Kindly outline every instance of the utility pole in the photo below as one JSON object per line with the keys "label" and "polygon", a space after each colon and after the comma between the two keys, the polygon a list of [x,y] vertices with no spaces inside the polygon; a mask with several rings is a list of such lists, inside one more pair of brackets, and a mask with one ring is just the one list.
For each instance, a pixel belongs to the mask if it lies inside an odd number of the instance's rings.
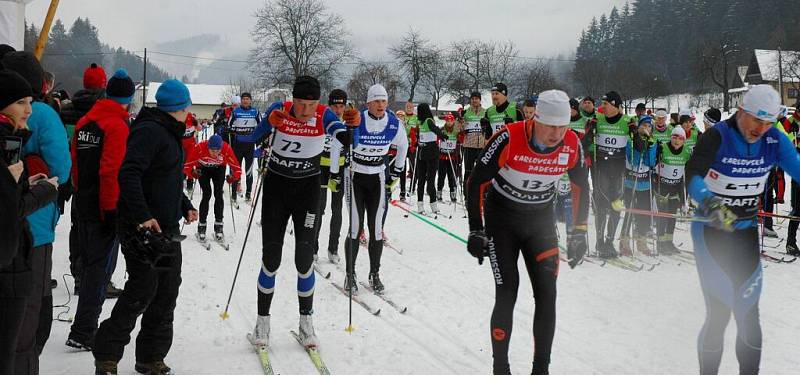
{"label": "utility pole", "polygon": [[34,54],[37,59],[41,61],[46,45],[49,35],[50,30],[57,8],[58,8],[59,0],[51,0],[51,2],[47,12],[46,17],[44,22],[38,39],[35,47]]}
{"label": "utility pole", "polygon": [[146,101],[147,83],[147,48],[144,48],[143,68],[142,95],[142,107],[143,109],[146,105]]}
{"label": "utility pole", "polygon": [[778,84],[781,101],[781,105],[785,104],[784,103],[784,99],[783,78],[782,55],[782,51],[780,45],[778,48],[778,70],[779,68],[778,77]]}
{"label": "utility pole", "polygon": [[480,48],[479,48],[477,49],[476,50],[476,77],[475,86],[474,90],[477,91],[479,90],[480,70]]}

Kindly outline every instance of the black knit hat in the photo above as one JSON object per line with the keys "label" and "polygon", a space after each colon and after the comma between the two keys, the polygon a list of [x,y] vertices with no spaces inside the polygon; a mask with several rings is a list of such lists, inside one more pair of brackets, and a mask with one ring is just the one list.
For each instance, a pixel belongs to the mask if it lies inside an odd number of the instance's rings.
{"label": "black knit hat", "polygon": [[2,59],[2,64],[6,69],[14,71],[27,80],[32,90],[35,97],[41,96],[44,83],[44,71],[39,62],[32,53],[23,51],[8,52]]}
{"label": "black knit hat", "polygon": [[5,108],[18,100],[26,97],[33,96],[31,88],[28,82],[16,72],[8,70],[0,70],[0,110]]}
{"label": "black knit hat", "polygon": [[116,101],[121,104],[130,104],[135,92],[135,85],[125,69],[118,69],[115,73],[109,80],[106,87],[106,96],[110,99]]}
{"label": "black knit hat", "polygon": [[643,103],[639,103],[637,104],[635,109],[638,110],[646,110],[646,105]]}
{"label": "black knit hat", "polygon": [[579,109],[579,103],[576,99],[572,98],[569,100],[570,108],[575,110],[578,111]]}
{"label": "black knit hat", "polygon": [[704,114],[704,121],[708,122],[712,124],[715,124],[721,121],[722,115],[720,110],[712,107],[707,110]]}
{"label": "black knit hat", "polygon": [[610,91],[604,95],[601,99],[602,101],[606,101],[615,106],[616,107],[620,107],[622,104],[622,99],[620,95],[620,94],[615,91]]}
{"label": "black knit hat", "polygon": [[504,83],[500,82],[497,82],[491,89],[491,91],[496,91],[504,95],[504,96],[508,96],[508,91],[507,87]]}
{"label": "black knit hat", "polygon": [[[0,60],[2,60],[2,59],[7,53],[16,51],[14,48],[9,45],[5,44],[0,44]],[[2,64],[0,64],[0,67],[2,67]]]}
{"label": "black knit hat", "polygon": [[301,76],[297,77],[294,83],[293,90],[292,94],[295,99],[316,100],[320,100],[321,91],[320,84],[316,78],[309,76]]}
{"label": "black knit hat", "polygon": [[346,92],[340,89],[334,89],[329,93],[328,100],[328,105],[341,104],[346,104],[348,99],[347,96]]}

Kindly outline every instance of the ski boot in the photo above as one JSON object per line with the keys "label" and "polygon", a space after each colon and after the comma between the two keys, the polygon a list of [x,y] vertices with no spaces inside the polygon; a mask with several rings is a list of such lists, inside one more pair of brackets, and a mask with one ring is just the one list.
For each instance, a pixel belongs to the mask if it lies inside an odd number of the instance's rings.
{"label": "ski boot", "polygon": [[443,191],[442,190],[438,190],[436,194],[436,198],[437,202],[441,202],[442,200]]}
{"label": "ski boot", "polygon": [[425,212],[424,208],[424,204],[423,201],[417,201],[417,210],[419,213],[423,213]]}
{"label": "ski boot", "polygon": [[314,331],[313,323],[311,315],[300,315],[299,322],[299,328],[298,335],[300,339],[302,345],[308,348],[314,348],[318,346],[318,340],[316,335]]}
{"label": "ski boot", "polygon": [[800,251],[795,243],[787,243],[786,247],[786,251],[787,255],[796,257],[800,257]]}
{"label": "ski boot", "polygon": [[769,228],[765,226],[763,229],[763,234],[765,237],[772,238],[778,238],[778,234],[771,228]]}
{"label": "ski boot", "polygon": [[253,332],[250,336],[251,343],[256,346],[262,346],[266,347],[269,346],[270,324],[270,316],[260,316],[260,314],[257,318],[257,322]]}
{"label": "ski boot", "polygon": [[598,256],[603,259],[611,259],[615,258],[619,255],[613,245],[612,241],[607,239],[598,250],[599,250]]}
{"label": "ski boot", "polygon": [[456,192],[452,191],[450,193],[450,198],[451,202],[456,203],[457,201],[457,199]]}
{"label": "ski boot", "polygon": [[676,255],[681,252],[675,247],[673,243],[673,239],[672,235],[665,235],[660,238],[659,242],[660,248],[659,246],[658,253],[662,255]]}
{"label": "ski boot", "polygon": [[439,214],[440,212],[437,202],[432,202],[430,203],[431,211],[434,214]]}
{"label": "ski boot", "polygon": [[206,232],[207,224],[208,223],[200,222],[197,229],[196,237],[199,242],[204,243],[206,242]]}
{"label": "ski boot", "polygon": [[406,193],[405,191],[401,191],[399,197],[399,201],[404,202],[406,201]]}
{"label": "ski boot", "polygon": [[347,275],[345,279],[344,288],[345,292],[350,291],[353,295],[357,295],[358,293],[358,287],[356,279],[356,275],[353,273],[354,274]]}
{"label": "ski boot", "polygon": [[636,237],[635,239],[636,251],[641,254],[645,256],[651,257],[655,255],[649,247],[646,237]]}
{"label": "ski boot", "polygon": [[122,294],[123,290],[116,287],[113,283],[113,282],[109,281],[106,288],[106,299],[114,299],[119,298]]}
{"label": "ski boot", "polygon": [[374,272],[369,274],[368,279],[369,284],[373,291],[377,294],[383,294],[385,290],[385,288],[379,277],[379,274],[376,272]]}
{"label": "ski boot", "polygon": [[619,253],[620,256],[632,256],[633,254],[631,246],[631,238],[626,236],[624,236],[620,238]]}
{"label": "ski boot", "polygon": [[95,375],[117,375],[117,363],[119,362],[113,361],[101,361],[95,360]]}
{"label": "ski boot", "polygon": [[93,345],[92,343],[87,341],[85,342],[69,337],[65,343],[66,347],[67,346],[78,350],[91,352],[92,350]]}
{"label": "ski boot", "polygon": [[251,195],[251,191],[250,193],[249,191],[245,193],[245,195],[244,199],[246,203],[251,203],[252,200]]}
{"label": "ski boot", "polygon": [[52,289],[56,289],[58,285],[58,283],[56,279],[51,279],[50,282],[50,288]]}
{"label": "ski boot", "polygon": [[141,362],[137,361],[135,365],[135,369],[138,373],[148,375],[174,375],[170,367],[165,364],[163,360],[157,360],[159,361],[147,362]]}
{"label": "ski boot", "polygon": [[329,251],[328,254],[328,258],[331,264],[339,264],[340,260],[340,255],[339,257],[338,253]]}
{"label": "ski boot", "polygon": [[215,241],[222,243],[224,242],[223,222],[219,221],[215,221],[214,226],[214,237]]}

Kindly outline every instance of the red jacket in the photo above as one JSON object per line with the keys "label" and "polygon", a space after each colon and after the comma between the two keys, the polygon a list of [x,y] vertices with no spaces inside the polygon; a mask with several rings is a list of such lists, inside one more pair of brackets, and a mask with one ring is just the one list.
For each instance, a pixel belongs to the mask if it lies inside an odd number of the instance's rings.
{"label": "red jacket", "polygon": [[187,176],[192,177],[192,171],[196,168],[212,168],[229,166],[231,170],[232,175],[235,180],[239,180],[241,176],[241,169],[237,158],[228,143],[223,141],[223,145],[220,153],[215,157],[211,157],[208,147],[208,141],[204,141],[196,145],[186,160],[184,167],[184,172]]}
{"label": "red jacket", "polygon": [[191,113],[187,115],[185,122],[186,127],[182,141],[184,152],[187,157],[197,143],[195,135],[199,129],[198,123],[195,117]]}
{"label": "red jacket", "polygon": [[82,218],[97,219],[103,220],[105,211],[116,210],[120,190],[117,178],[126,152],[126,144],[129,132],[128,122],[129,116],[128,111],[118,103],[109,99],[102,99],[97,101],[88,113],[78,121],[70,148],[72,163],[71,176],[75,191],[76,206]]}

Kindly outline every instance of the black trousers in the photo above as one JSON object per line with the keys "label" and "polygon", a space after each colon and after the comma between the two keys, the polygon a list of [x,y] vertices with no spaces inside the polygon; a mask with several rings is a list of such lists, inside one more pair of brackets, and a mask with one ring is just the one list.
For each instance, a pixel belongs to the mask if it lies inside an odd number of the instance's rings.
{"label": "black trousers", "polygon": [[[621,237],[631,237],[631,227],[634,226],[633,236],[642,237],[646,236],[651,224],[651,220],[649,216],[643,215],[635,215],[627,212],[624,216],[621,232]],[[647,211],[651,211],[651,199],[649,190],[639,191],[626,187],[624,188],[623,201],[628,208],[633,208]]]}
{"label": "black trousers", "polygon": [[[254,158],[255,143],[250,143],[238,142],[234,140],[231,145],[235,155],[241,166],[246,182],[246,193],[249,194],[252,192],[253,180]],[[233,184],[231,191],[232,196],[235,197],[238,187],[239,181]]]}
{"label": "black trousers", "polygon": [[762,334],[759,315],[759,304],[763,278],[758,239],[758,229],[754,227],[732,232],[727,232],[697,223],[692,223],[692,236],[695,247],[696,264],[706,305],[706,318],[698,339],[698,358],[701,375],[717,375],[721,360],[724,341],[724,334],[732,314],[737,326],[736,354],[741,375],[751,375],[758,374],[760,365],[762,341]]}
{"label": "black trousers", "polygon": [[455,192],[457,183],[456,184],[455,166],[455,162],[450,160],[443,160],[439,159],[438,172],[437,190],[442,191],[445,183],[445,178],[447,179],[448,185],[451,192]]}
{"label": "black trousers", "polygon": [[[800,184],[796,183],[794,179],[792,179],[791,184],[791,195],[790,197],[792,210],[791,213],[792,216],[800,216]],[[798,227],[800,227],[800,222],[794,220],[790,220],[788,226],[787,237],[786,241],[787,245],[796,245],[796,240]]]}
{"label": "black trousers", "polygon": [[[173,339],[173,330],[174,312],[181,282],[181,273],[182,255],[179,243],[173,243],[171,248],[163,251],[175,254],[157,268],[143,262],[133,253],[137,249],[128,249],[124,244],[121,248],[126,262],[128,278],[122,294],[116,302],[109,318],[101,323],[95,337],[94,356],[97,361],[118,361],[123,357],[124,348],[130,341],[130,335],[139,317],[142,316],[139,333],[136,339],[136,360],[142,362],[150,362],[164,359],[170,350]],[[166,233],[178,233],[179,228],[161,228]]]}
{"label": "black trousers", "polygon": [[119,244],[114,227],[105,223],[94,221],[83,221],[80,225],[80,240],[81,256],[83,271],[82,280],[76,313],[69,337],[82,343],[93,345],[94,337],[97,329],[98,321],[106,296],[106,288],[116,267]]}
{"label": "black trousers", "polygon": [[[657,207],[659,212],[673,214],[677,213],[680,208],[683,204],[679,193],[675,193],[656,199]],[[659,237],[659,241],[666,241],[668,236],[671,239],[674,233],[676,223],[676,219],[672,218],[656,218],[656,226],[657,236]]]}
{"label": "black trousers", "polygon": [[[331,212],[330,229],[328,245],[328,253],[338,254],[338,246],[342,224],[342,214],[344,191],[344,186],[339,186],[339,191],[335,192],[330,192],[331,196]],[[320,192],[320,199],[318,213],[315,220],[314,254],[317,254],[319,249],[319,236],[321,229],[322,220],[327,204],[327,198],[328,192],[327,183],[330,177],[330,168],[325,166],[321,167]]]}
{"label": "black trousers", "polygon": [[463,191],[466,196],[467,190],[466,183],[483,148],[478,148],[462,147],[464,158],[464,164]]}
{"label": "black trousers", "polygon": [[438,167],[438,159],[418,159],[416,170],[417,176],[417,201],[423,201],[425,192],[429,195],[429,201],[432,203],[437,201],[435,181]]}
{"label": "black trousers", "polygon": [[315,279],[313,268],[313,259],[315,235],[314,225],[319,207],[320,175],[295,179],[268,172],[263,180],[262,221],[262,265],[258,281],[258,314],[262,316],[269,315],[275,284],[275,275],[281,263],[283,241],[289,219],[293,221],[295,244],[295,266],[298,273],[298,291],[299,311],[301,315],[310,315],[313,310],[313,298]]}
{"label": "black trousers", "polygon": [[25,314],[17,340],[15,366],[15,374],[39,374],[39,357],[50,334],[50,329],[52,325],[52,291],[50,285],[52,265],[52,244],[47,244],[31,249],[30,262],[33,273],[32,282],[33,286],[32,293],[26,300]]}
{"label": "black trousers", "polygon": [[16,351],[16,345],[25,314],[26,298],[0,298],[0,375],[14,375]]}
{"label": "black trousers", "polygon": [[551,207],[542,210],[520,211],[505,207],[502,203],[503,198],[490,194],[485,204],[486,233],[490,240],[489,249],[489,258],[495,281],[495,303],[491,319],[491,335],[494,363],[494,374],[509,374],[508,353],[513,323],[513,312],[520,280],[518,269],[518,258],[521,253],[533,288],[535,307],[533,327],[534,347],[534,362],[549,363],[556,322],[556,283],[559,267],[559,249],[554,215]]}
{"label": "black trousers", "polygon": [[80,278],[82,274],[79,246],[79,230],[78,226],[80,221],[78,211],[75,206],[75,200],[71,200],[71,225],[69,235],[69,252],[70,272],[76,284],[80,284]]}
{"label": "black trousers", "polygon": [[[406,195],[407,177],[408,171],[412,171],[411,172],[413,176],[416,159],[415,161],[415,154],[409,151],[407,155],[407,160],[404,166],[403,170],[402,175],[399,182],[400,186],[401,195],[404,196]],[[411,189],[413,192],[413,185]]]}
{"label": "black trousers", "polygon": [[223,190],[225,182],[225,167],[215,167],[213,168],[202,168],[202,173],[199,179],[199,184],[202,191],[202,196],[199,208],[199,223],[206,223],[208,215],[209,205],[212,193],[212,181],[213,183],[214,209],[214,216],[216,221],[222,222],[224,217],[224,199]]}
{"label": "black trousers", "polygon": [[383,246],[382,230],[383,232],[382,220],[383,214],[386,209],[385,188],[384,174],[368,174],[354,173],[352,184],[352,203],[348,202],[348,207],[350,211],[351,225],[345,243],[346,269],[349,274],[354,272],[359,246],[359,235],[364,228],[365,220],[369,233],[368,249],[370,261],[370,274],[379,272]]}
{"label": "black trousers", "polygon": [[623,178],[625,171],[625,159],[610,159],[606,160],[599,157],[593,165],[594,170],[592,171],[593,183],[593,197],[595,208],[595,222],[597,238],[598,242],[604,239],[608,244],[613,241],[620,218],[620,214],[611,208],[611,204],[614,200],[622,198],[623,192]]}

